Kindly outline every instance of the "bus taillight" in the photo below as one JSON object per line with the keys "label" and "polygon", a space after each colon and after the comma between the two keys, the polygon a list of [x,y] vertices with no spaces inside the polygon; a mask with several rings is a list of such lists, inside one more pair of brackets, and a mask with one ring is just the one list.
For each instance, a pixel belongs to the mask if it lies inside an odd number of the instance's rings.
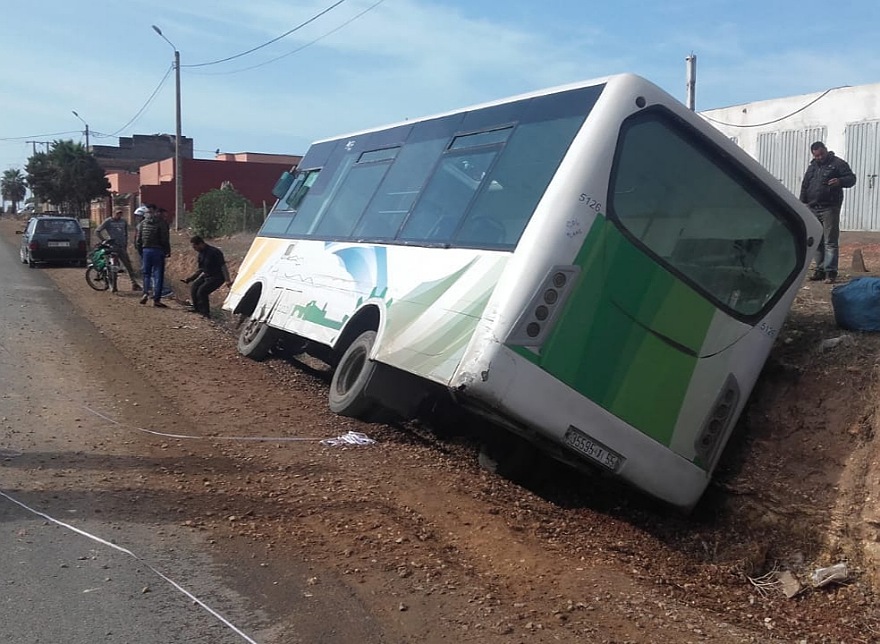
{"label": "bus taillight", "polygon": [[523,346],[539,346],[544,340],[564,302],[571,288],[573,278],[580,269],[576,266],[556,266],[550,271],[509,336],[506,342]]}

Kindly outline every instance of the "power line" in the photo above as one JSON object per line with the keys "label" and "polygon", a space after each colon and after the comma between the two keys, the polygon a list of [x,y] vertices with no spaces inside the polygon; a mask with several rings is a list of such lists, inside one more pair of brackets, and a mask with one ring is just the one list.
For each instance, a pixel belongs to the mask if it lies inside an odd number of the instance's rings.
{"label": "power line", "polygon": [[384,2],[386,0],[379,0],[372,5],[338,26],[309,42],[299,47],[274,58],[268,60],[245,68],[223,72],[203,72],[199,75],[222,75],[233,74],[251,70],[264,66],[281,59],[296,53],[314,44],[340,30],[358,19]]}
{"label": "power line", "polygon": [[241,57],[265,47],[291,34],[314,21],[347,0],[339,0],[309,19],[277,37],[251,49],[229,57],[208,62],[194,64],[182,65],[182,67],[192,68],[213,65],[229,61]]}
{"label": "power line", "polygon": [[776,123],[791,117],[805,110],[817,102],[831,92],[835,90],[850,87],[849,85],[845,85],[828,89],[811,101],[794,111],[790,113],[775,119],[761,123],[749,124],[739,124],[723,122],[712,118],[703,114],[699,114],[705,119],[713,123],[724,126],[732,127],[745,128],[760,127]]}
{"label": "power line", "polygon": [[50,133],[15,137],[0,137],[0,141],[23,141],[27,139],[35,139],[72,134],[76,134],[81,133],[80,129],[75,131],[70,131]]}
{"label": "power line", "polygon": [[[158,84],[144,104],[127,123],[112,133],[108,134],[93,131],[90,133],[99,138],[105,138],[115,136],[127,128],[135,122],[150,104],[164,84],[173,69],[173,64],[168,69]],[[27,143],[31,143],[36,139],[73,134],[81,134],[83,131],[78,130],[74,131],[69,131],[31,135],[16,137],[0,137],[0,142],[9,141],[22,141]]]}
{"label": "power line", "polygon": [[112,133],[104,136],[111,137],[115,136],[133,124],[143,113],[153,100],[168,78],[171,72],[174,68],[173,63],[167,70],[161,80],[143,105],[129,121]]}

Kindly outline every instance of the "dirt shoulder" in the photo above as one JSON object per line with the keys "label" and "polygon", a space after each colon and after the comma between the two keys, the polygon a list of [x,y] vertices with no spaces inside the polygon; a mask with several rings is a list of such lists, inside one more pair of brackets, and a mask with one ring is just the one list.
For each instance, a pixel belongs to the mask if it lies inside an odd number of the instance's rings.
{"label": "dirt shoulder", "polygon": [[[528,481],[516,485],[479,469],[474,444],[452,430],[440,436],[417,422],[403,426],[367,424],[333,415],[326,407],[328,372],[321,364],[272,359],[258,364],[237,355],[234,336],[221,317],[211,323],[173,303],[167,311],[139,305],[136,292],[98,293],[86,286],[82,269],[43,269],[82,316],[86,317],[163,393],[174,414],[157,407],[150,426],[172,434],[183,425],[219,439],[208,443],[156,437],[154,449],[165,445],[180,454],[180,465],[149,473],[147,487],[177,490],[177,501],[164,518],[204,539],[238,585],[282,626],[288,611],[309,606],[309,598],[322,593],[353,597],[387,642],[459,642],[650,641],[660,628],[669,642],[815,641],[866,641],[880,631],[866,543],[876,539],[870,500],[874,497],[876,367],[880,338],[856,334],[833,350],[820,350],[820,341],[843,335],[834,325],[827,285],[805,285],[711,489],[693,517],[683,518],[626,489],[546,464]],[[806,590],[789,600],[764,575],[786,568],[806,583],[813,569],[846,560],[851,573],[847,583]],[[369,446],[327,447],[313,440],[273,442],[222,440],[218,437],[309,439],[336,437],[352,429],[377,441]],[[196,259],[180,233],[168,269],[173,282],[192,271]],[[249,238],[216,239],[234,269],[249,245]],[[235,562],[250,558],[265,561],[275,575],[242,574]],[[0,238],[15,245],[14,222],[0,219]],[[185,464],[211,454],[218,459],[193,470]],[[880,249],[868,250],[865,261],[880,269]],[[342,631],[358,629],[358,620],[339,624]],[[280,625],[277,642],[293,641]],[[187,287],[176,282],[181,301]],[[214,295],[218,307],[226,288]]]}

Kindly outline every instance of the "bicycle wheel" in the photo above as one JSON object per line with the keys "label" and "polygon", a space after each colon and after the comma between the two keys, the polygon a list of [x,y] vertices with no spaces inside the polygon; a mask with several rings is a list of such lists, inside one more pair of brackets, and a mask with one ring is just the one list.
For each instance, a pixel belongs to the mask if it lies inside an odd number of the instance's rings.
{"label": "bicycle wheel", "polygon": [[109,285],[106,274],[106,269],[102,271],[93,266],[89,266],[86,271],[85,276],[87,282],[92,289],[99,291],[104,291],[108,289]]}

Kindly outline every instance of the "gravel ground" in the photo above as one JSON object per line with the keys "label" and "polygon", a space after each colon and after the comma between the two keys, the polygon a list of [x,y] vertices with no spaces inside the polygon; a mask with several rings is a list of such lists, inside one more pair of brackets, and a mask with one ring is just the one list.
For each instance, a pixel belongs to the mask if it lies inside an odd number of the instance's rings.
{"label": "gravel ground", "polygon": [[[857,335],[830,352],[818,349],[821,340],[841,336],[831,316],[828,285],[805,285],[708,493],[692,516],[684,517],[612,482],[572,473],[552,463],[541,463],[527,481],[511,482],[480,470],[468,426],[431,418],[401,425],[368,424],[333,415],[325,405],[329,371],[320,361],[274,358],[258,364],[238,356],[232,326],[218,309],[226,288],[215,294],[218,310],[212,322],[189,313],[176,301],[166,310],[139,305],[137,292],[97,293],[85,284],[82,268],[45,269],[63,297],[164,393],[150,411],[140,409],[141,428],[175,434],[193,430],[214,440],[175,439],[136,432],[136,440],[173,458],[163,466],[140,474],[139,503],[164,499],[156,515],[202,539],[238,586],[277,626],[273,642],[298,642],[284,627],[286,613],[319,595],[361,606],[359,615],[315,614],[316,624],[333,622],[340,631],[354,633],[369,619],[386,642],[644,642],[662,639],[670,642],[875,641],[880,635],[880,616],[874,607],[874,567],[867,544],[878,540],[870,500],[876,482],[874,432],[875,369],[880,339]],[[349,431],[363,432],[377,442],[366,446],[327,447],[314,440],[275,442],[225,440],[220,437],[318,439],[339,436]],[[808,582],[812,570],[842,561],[849,565],[847,582],[813,589]],[[190,273],[195,260],[181,232],[168,270],[175,279]],[[234,267],[249,246],[249,237],[216,240]],[[787,598],[775,575],[787,571],[804,586],[798,596]],[[103,412],[114,418],[129,418],[128,401],[115,398]],[[880,263],[880,249],[858,239],[869,265]],[[2,220],[0,236],[15,244],[14,222]]]}

